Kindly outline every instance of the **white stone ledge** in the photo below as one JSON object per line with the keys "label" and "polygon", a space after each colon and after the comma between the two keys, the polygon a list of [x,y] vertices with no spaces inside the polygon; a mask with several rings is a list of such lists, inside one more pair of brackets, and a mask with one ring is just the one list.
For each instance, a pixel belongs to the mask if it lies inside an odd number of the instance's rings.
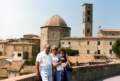
{"label": "white stone ledge", "polygon": [[35,79],[36,73],[32,73],[34,74],[30,74],[19,76],[14,77],[2,80],[0,80],[1,81],[33,81]]}

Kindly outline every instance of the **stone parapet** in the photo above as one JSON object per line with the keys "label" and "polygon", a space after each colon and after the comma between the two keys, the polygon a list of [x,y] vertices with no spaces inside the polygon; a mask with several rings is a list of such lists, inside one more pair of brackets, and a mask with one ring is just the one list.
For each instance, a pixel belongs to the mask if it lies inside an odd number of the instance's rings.
{"label": "stone parapet", "polygon": [[1,81],[36,81],[36,74],[34,73],[32,74],[31,74],[19,76],[14,77],[2,80],[0,80]]}
{"label": "stone parapet", "polygon": [[[96,81],[97,80],[106,78],[111,77],[115,75],[116,75],[120,74],[120,64],[105,64],[107,65],[103,64],[105,65],[101,64],[103,65],[97,65],[83,66],[75,66],[73,67],[72,76],[72,80],[70,81]],[[19,76],[3,80],[0,80],[1,81],[36,81],[36,74],[34,73],[35,74],[31,74]]]}
{"label": "stone parapet", "polygon": [[101,79],[107,78],[115,75],[120,74],[120,64],[109,64],[105,65],[99,65],[85,66],[77,66],[73,67],[73,71],[72,76],[73,74],[72,78],[72,81],[95,81]]}

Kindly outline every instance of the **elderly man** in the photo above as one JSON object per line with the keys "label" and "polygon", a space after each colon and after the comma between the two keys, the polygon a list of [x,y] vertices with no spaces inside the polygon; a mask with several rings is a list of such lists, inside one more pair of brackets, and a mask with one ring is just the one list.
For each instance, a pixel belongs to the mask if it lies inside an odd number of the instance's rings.
{"label": "elderly man", "polygon": [[50,49],[50,46],[49,45],[45,45],[44,50],[38,54],[36,60],[37,74],[38,79],[44,81],[53,81],[53,80],[52,77],[53,79],[52,74],[52,59],[49,53]]}

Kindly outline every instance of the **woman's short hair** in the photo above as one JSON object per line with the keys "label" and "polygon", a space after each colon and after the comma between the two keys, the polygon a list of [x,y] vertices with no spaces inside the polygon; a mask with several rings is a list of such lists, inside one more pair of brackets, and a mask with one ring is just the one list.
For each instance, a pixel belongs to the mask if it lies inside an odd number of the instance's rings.
{"label": "woman's short hair", "polygon": [[60,51],[64,52],[64,54],[66,54],[66,50],[63,48],[62,47]]}

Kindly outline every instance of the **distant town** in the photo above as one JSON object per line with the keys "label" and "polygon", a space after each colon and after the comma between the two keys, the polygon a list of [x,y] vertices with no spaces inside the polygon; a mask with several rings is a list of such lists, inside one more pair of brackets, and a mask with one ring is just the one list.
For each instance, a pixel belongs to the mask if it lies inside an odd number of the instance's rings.
{"label": "distant town", "polygon": [[35,60],[37,55],[43,48],[45,44],[50,44],[50,46],[55,46],[71,50],[73,50],[77,51],[76,54],[72,55],[69,54],[69,59],[73,67],[74,66],[81,66],[100,65],[113,64],[120,63],[120,61],[115,54],[112,49],[112,46],[115,42],[120,36],[120,29],[105,29],[99,28],[99,30],[97,32],[97,36],[94,37],[93,34],[93,28],[92,26],[94,22],[93,21],[93,4],[89,3],[86,3],[82,5],[83,13],[82,19],[83,17],[82,25],[81,30],[82,28],[82,35],[81,33],[80,37],[71,37],[71,27],[68,27],[67,23],[65,21],[61,16],[57,15],[55,15],[48,19],[48,20],[44,25],[40,27],[41,29],[40,36],[32,34],[29,34],[23,35],[23,38],[13,39],[0,40],[0,79],[2,79],[14,77],[16,76],[28,74],[35,73]]}

